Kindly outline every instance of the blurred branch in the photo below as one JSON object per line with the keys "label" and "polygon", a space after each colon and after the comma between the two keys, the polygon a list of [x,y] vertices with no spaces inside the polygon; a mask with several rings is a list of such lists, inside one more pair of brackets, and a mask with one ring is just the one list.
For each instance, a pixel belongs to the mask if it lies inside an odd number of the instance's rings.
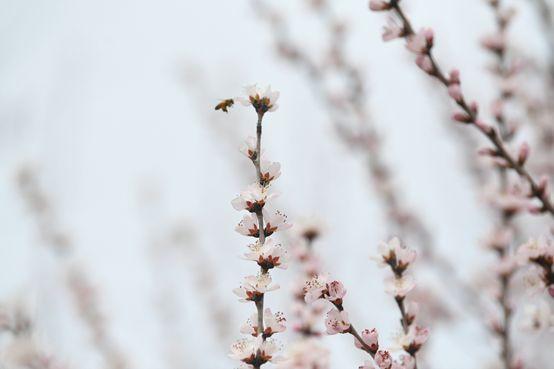
{"label": "blurred branch", "polygon": [[109,369],[125,369],[129,367],[123,355],[115,346],[112,339],[108,334],[107,323],[101,311],[94,286],[81,268],[69,266],[69,261],[74,252],[74,247],[70,238],[57,223],[55,213],[50,200],[41,187],[35,168],[23,166],[17,174],[17,183],[22,198],[31,212],[43,243],[49,248],[66,273],[66,286],[70,293],[79,316],[92,335],[94,346],[101,355]]}

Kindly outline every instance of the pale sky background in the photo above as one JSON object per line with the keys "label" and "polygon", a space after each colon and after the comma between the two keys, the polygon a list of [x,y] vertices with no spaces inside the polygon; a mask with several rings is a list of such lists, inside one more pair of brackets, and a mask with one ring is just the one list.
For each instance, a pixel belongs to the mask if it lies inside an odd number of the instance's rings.
{"label": "pale sky background", "polygon": [[[255,16],[248,1],[204,0],[112,1],[60,0],[2,0],[0,8],[0,301],[23,299],[31,305],[41,342],[76,369],[99,368],[99,360],[69,303],[59,266],[39,241],[36,228],[17,191],[14,178],[18,168],[26,162],[37,165],[45,190],[52,195],[59,221],[75,240],[77,262],[95,283],[116,344],[137,369],[167,369],[155,301],[165,291],[174,292],[181,310],[174,328],[185,337],[180,343],[189,368],[234,368],[226,350],[253,306],[239,303],[231,291],[243,275],[254,273],[254,266],[237,258],[247,241],[232,230],[242,216],[231,208],[230,200],[251,181],[243,172],[245,158],[236,149],[245,135],[254,134],[254,115],[245,109],[234,109],[228,117],[212,110],[219,99],[240,94],[247,83],[270,84],[281,92],[280,109],[267,117],[263,141],[270,157],[282,163],[283,173],[276,186],[282,194],[279,202],[290,219],[315,214],[327,223],[327,232],[319,247],[328,269],[350,288],[346,305],[353,309],[353,320],[361,327],[378,327],[388,342],[397,326],[397,313],[391,299],[384,294],[381,282],[385,274],[368,259],[387,235],[380,206],[371,188],[362,160],[340,143],[303,73],[274,56],[267,26]],[[404,199],[432,229],[441,253],[461,267],[459,273],[468,280],[485,264],[479,244],[490,224],[483,201],[464,167],[467,153],[445,117],[444,96],[418,71],[400,43],[383,44],[379,36],[385,17],[369,13],[366,0],[335,0],[337,9],[347,20],[352,35],[347,47],[353,59],[364,69],[370,89],[370,106],[385,140],[384,151]],[[436,53],[445,66],[461,68],[465,93],[487,106],[495,94],[495,83],[484,68],[489,58],[479,47],[480,36],[494,29],[493,18],[482,0],[405,0],[406,7],[417,28],[426,25],[436,29]],[[164,260],[162,266],[152,262],[151,241],[175,222],[186,221],[217,282],[218,303],[230,311],[232,334],[221,341],[216,337],[194,281],[199,268],[190,255],[181,260]],[[476,320],[465,319],[452,326],[437,326],[429,343],[430,367],[454,369],[482,367],[495,357],[494,344]],[[517,47],[541,59],[545,51],[534,13],[525,0],[512,1],[520,11],[510,36]],[[310,49],[321,39],[316,21],[302,0],[273,1],[291,16],[294,36]],[[333,350],[333,368],[356,368],[364,356],[355,351],[349,336],[324,338]],[[290,270],[273,273],[283,288],[269,296],[268,306],[287,310]],[[436,284],[437,276],[421,276]],[[160,280],[167,282],[165,290],[158,285]]]}

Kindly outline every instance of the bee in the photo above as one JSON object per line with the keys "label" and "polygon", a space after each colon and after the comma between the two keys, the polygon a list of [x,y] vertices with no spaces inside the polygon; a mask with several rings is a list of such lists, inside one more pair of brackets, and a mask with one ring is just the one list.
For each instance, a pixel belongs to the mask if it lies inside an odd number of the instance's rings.
{"label": "bee", "polygon": [[218,104],[215,106],[215,110],[221,110],[227,113],[228,113],[228,109],[234,105],[234,100],[232,99],[227,99],[223,100]]}

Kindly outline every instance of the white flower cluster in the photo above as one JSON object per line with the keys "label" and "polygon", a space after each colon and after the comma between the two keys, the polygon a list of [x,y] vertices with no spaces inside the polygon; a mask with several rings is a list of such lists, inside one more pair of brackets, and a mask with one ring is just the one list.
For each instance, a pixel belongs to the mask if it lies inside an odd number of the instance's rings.
{"label": "white flower cluster", "polygon": [[278,195],[270,190],[270,186],[281,174],[281,167],[279,163],[265,160],[261,146],[262,119],[265,113],[275,111],[279,94],[268,87],[264,92],[255,86],[246,87],[247,97],[235,99],[243,104],[253,106],[258,116],[257,137],[248,137],[240,151],[252,162],[257,174],[257,181],[247,186],[232,202],[232,206],[238,211],[244,210],[248,212],[235,228],[238,233],[256,240],[248,246],[248,250],[244,255],[244,259],[257,263],[260,269],[258,274],[245,277],[240,286],[232,291],[244,302],[254,302],[256,311],[241,328],[240,332],[248,336],[237,341],[232,345],[230,357],[241,362],[241,368],[259,368],[267,362],[277,362],[283,360],[278,354],[279,346],[271,337],[286,330],[285,317],[279,312],[274,314],[270,309],[264,307],[264,298],[266,293],[280,288],[272,282],[270,270],[276,268],[286,269],[288,258],[287,253],[283,246],[270,237],[275,233],[291,226],[283,213],[270,207],[268,203]]}

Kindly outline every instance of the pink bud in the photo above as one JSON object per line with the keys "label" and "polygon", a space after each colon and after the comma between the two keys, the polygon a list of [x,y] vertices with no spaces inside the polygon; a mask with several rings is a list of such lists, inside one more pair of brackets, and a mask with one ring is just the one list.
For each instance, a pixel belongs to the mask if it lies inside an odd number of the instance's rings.
{"label": "pink bud", "polygon": [[544,175],[539,179],[539,181],[537,187],[540,196],[548,196],[549,190],[549,180],[548,176]]}
{"label": "pink bud", "polygon": [[425,28],[420,31],[426,39],[428,47],[432,47],[434,39],[434,31],[430,28]]}
{"label": "pink bud", "polygon": [[520,147],[518,153],[518,164],[520,165],[524,165],[528,158],[530,150],[529,146],[527,142],[523,142]]}
{"label": "pink bud", "polygon": [[471,111],[472,111],[474,115],[477,115],[478,113],[479,108],[477,102],[474,101],[470,103],[469,107]]}
{"label": "pink bud", "polygon": [[494,132],[493,128],[489,125],[483,122],[482,120],[478,119],[473,123],[481,130],[481,131],[488,135],[492,134]]}
{"label": "pink bud", "polygon": [[[365,345],[369,346],[370,351],[374,353],[377,352],[379,346],[378,341],[378,333],[376,329],[366,329],[361,332],[361,337]],[[360,349],[364,349],[363,345],[362,345],[356,338],[354,342],[356,347]]]}
{"label": "pink bud", "polygon": [[488,148],[488,147],[486,148],[482,148],[478,150],[478,154],[480,155],[487,156],[496,157],[498,154],[497,150],[492,148]]}
{"label": "pink bud", "polygon": [[551,284],[548,288],[548,292],[550,295],[550,296],[554,298],[554,283],[552,286]]}
{"label": "pink bud", "polygon": [[461,89],[460,84],[453,84],[455,83],[448,85],[448,90],[449,96],[457,102],[461,102],[463,99],[463,95]]}
{"label": "pink bud", "polygon": [[495,34],[484,37],[481,42],[483,47],[484,47],[489,50],[497,53],[503,51],[503,50],[505,46],[505,42],[504,38],[502,34]]}
{"label": "pink bud", "polygon": [[467,114],[464,112],[456,112],[452,115],[452,119],[458,122],[463,123],[470,123],[471,121],[471,117]]}
{"label": "pink bud", "polygon": [[544,212],[544,209],[542,205],[530,204],[527,207],[527,211],[531,214],[536,215],[540,214]]}
{"label": "pink bud", "polygon": [[460,73],[458,69],[454,69],[450,72],[449,83],[452,84],[461,84],[460,77]]}
{"label": "pink bud", "polygon": [[375,11],[382,11],[391,9],[391,5],[387,1],[379,0],[372,0],[369,2],[369,6],[370,10]]}
{"label": "pink bud", "polygon": [[416,60],[416,64],[424,71],[429,74],[434,74],[434,66],[429,56],[424,54],[421,54],[417,56]]}
{"label": "pink bud", "polygon": [[501,100],[499,99],[494,101],[491,108],[492,110],[492,112],[496,120],[501,120],[503,116],[503,104]]}

